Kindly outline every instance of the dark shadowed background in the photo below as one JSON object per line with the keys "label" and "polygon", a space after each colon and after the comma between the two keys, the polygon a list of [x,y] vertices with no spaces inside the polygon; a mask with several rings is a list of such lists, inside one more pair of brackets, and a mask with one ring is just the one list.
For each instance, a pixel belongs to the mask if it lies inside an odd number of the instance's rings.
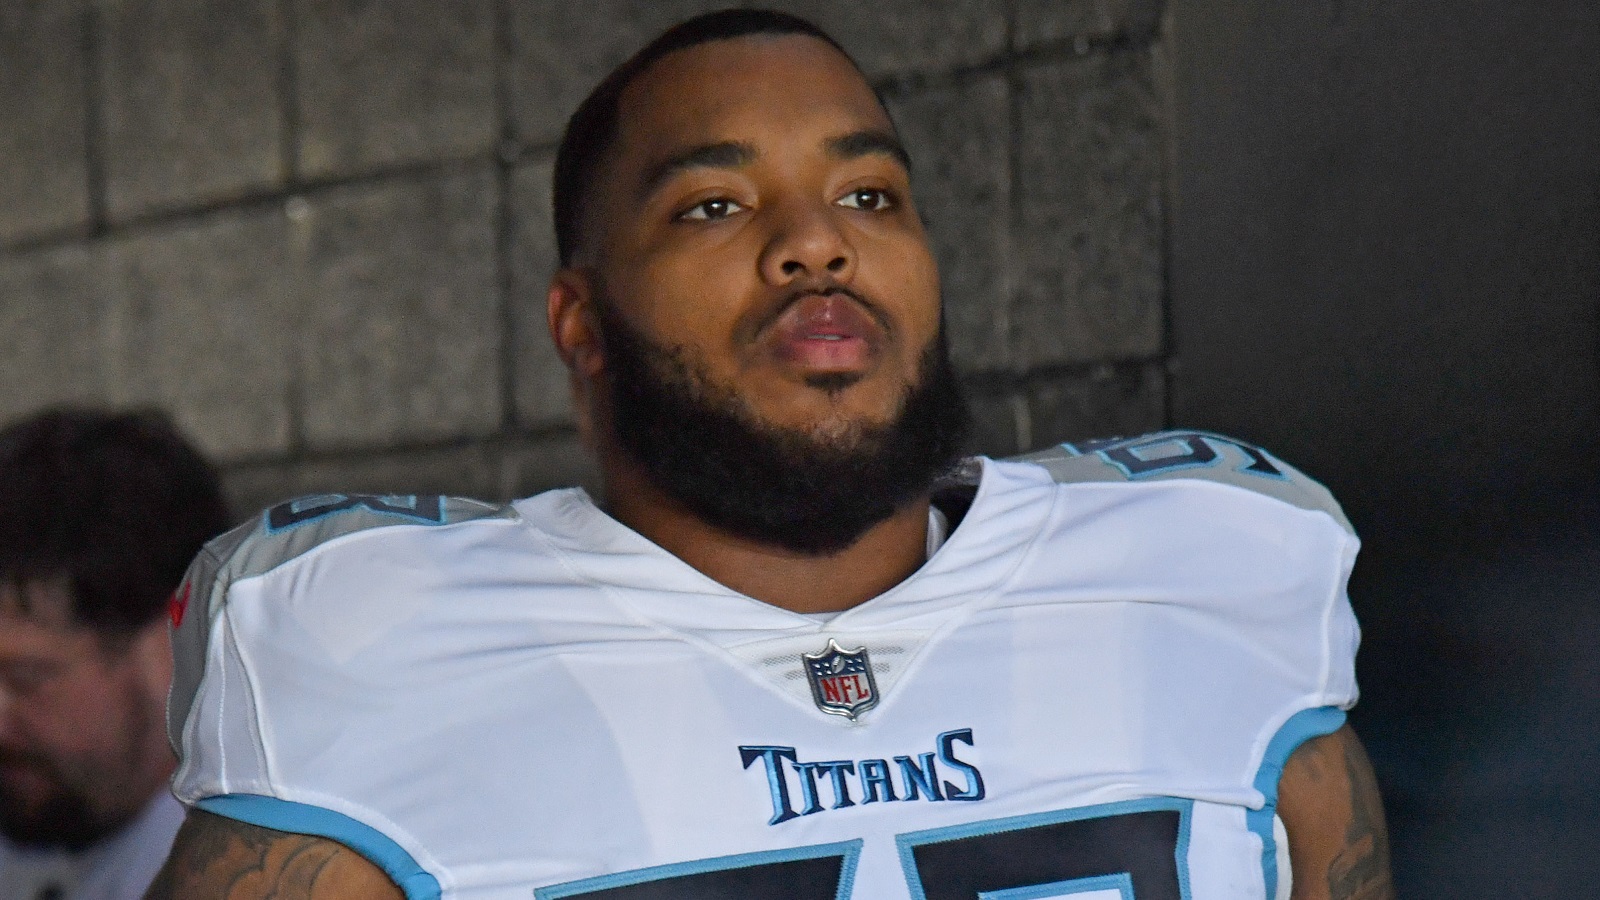
{"label": "dark shadowed background", "polygon": [[[1366,630],[1356,724],[1370,745],[1388,796],[1404,897],[1586,897],[1600,831],[1600,171],[1600,8],[1590,0],[796,0],[771,4],[815,18],[838,35],[882,89],[916,160],[917,190],[944,268],[949,332],[980,423],[975,449],[993,453],[1172,425],[1228,432],[1264,445],[1334,487],[1367,542],[1352,591]],[[575,441],[563,373],[544,336],[543,285],[554,264],[547,180],[563,119],[602,73],[671,21],[723,3],[678,0],[7,0],[0,8],[0,420],[63,400],[162,405],[222,464],[240,510],[314,490],[442,491],[500,498],[594,477]]]}

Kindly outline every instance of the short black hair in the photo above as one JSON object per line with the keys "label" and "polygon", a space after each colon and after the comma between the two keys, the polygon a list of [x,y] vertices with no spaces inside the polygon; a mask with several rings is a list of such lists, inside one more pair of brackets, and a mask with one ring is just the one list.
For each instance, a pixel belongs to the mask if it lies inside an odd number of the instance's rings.
{"label": "short black hair", "polygon": [[671,27],[611,72],[588,96],[569,119],[556,156],[553,177],[553,207],[558,256],[562,265],[571,265],[580,243],[584,211],[588,205],[597,168],[616,138],[620,100],[625,89],[656,62],[671,53],[714,41],[754,35],[800,35],[816,38],[832,46],[856,65],[841,45],[814,23],[787,13],[761,9],[726,9],[697,16]]}
{"label": "short black hair", "polygon": [[215,468],[181,435],[166,414],[153,410],[114,411],[58,406],[0,428],[0,579],[17,588],[63,578],[70,593],[72,624],[90,627],[106,638],[129,635],[164,615],[167,599],[181,581],[188,564],[208,539],[226,529],[231,519]]}

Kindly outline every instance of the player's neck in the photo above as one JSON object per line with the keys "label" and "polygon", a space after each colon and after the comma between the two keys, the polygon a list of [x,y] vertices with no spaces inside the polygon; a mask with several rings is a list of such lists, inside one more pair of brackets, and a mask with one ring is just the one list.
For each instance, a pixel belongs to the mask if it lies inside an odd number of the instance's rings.
{"label": "player's neck", "polygon": [[605,466],[606,508],[610,515],[720,584],[765,603],[802,613],[832,612],[848,609],[887,591],[911,575],[925,562],[929,505],[927,497],[914,502],[868,530],[855,543],[834,555],[818,556],[802,554],[732,535],[705,523],[657,489],[637,468],[624,465]]}

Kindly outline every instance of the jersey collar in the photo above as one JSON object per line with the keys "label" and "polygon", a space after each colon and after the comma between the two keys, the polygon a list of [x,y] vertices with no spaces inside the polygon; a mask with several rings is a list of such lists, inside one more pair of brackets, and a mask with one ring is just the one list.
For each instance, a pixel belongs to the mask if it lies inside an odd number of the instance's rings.
{"label": "jersey collar", "polygon": [[690,632],[725,647],[785,632],[796,634],[847,631],[938,629],[951,609],[975,607],[1002,590],[1022,563],[1049,516],[1056,495],[1050,475],[1038,466],[978,458],[967,462],[977,468],[977,490],[969,510],[945,542],[920,569],[891,590],[842,613],[826,623],[756,600],[721,585],[601,511],[581,488],[552,491],[518,503],[528,523],[542,531],[568,566],[636,615],[678,632]]}

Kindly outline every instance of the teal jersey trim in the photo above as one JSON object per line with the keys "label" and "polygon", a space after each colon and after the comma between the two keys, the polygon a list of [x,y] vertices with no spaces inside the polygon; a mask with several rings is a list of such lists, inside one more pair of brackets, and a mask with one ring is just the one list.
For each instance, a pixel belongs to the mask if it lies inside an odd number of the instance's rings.
{"label": "teal jersey trim", "polygon": [[[915,854],[919,847],[992,836],[1021,835],[1038,828],[1073,822],[1104,822],[1131,814],[1155,812],[1172,812],[1178,815],[1176,832],[1172,839],[1173,876],[1176,890],[1161,896],[1175,895],[1181,900],[1191,899],[1188,859],[1194,800],[1168,797],[1154,797],[994,819],[900,834],[895,839],[912,900],[928,900],[928,891]],[[979,900],[1041,900],[1097,890],[1123,890],[1130,899],[1133,895],[1133,872],[1124,871],[1124,860],[1117,860],[1104,875],[1070,879],[1010,888],[998,888],[979,892]],[[1072,868],[1082,868],[1082,861],[1075,860]],[[1065,853],[1076,854],[1077,850],[1067,847]],[[1002,851],[1008,853],[1024,845]]]}
{"label": "teal jersey trim", "polygon": [[1260,837],[1263,846],[1262,857],[1266,900],[1276,900],[1280,875],[1277,862],[1277,849],[1273,826],[1278,798],[1278,786],[1283,769],[1294,750],[1307,741],[1337,731],[1346,721],[1346,712],[1335,707],[1321,707],[1303,710],[1290,717],[1271,739],[1252,785],[1266,797],[1262,809],[1246,811],[1247,828]]}
{"label": "teal jersey trim", "polygon": [[[757,871],[788,862],[832,858],[840,859],[840,874],[834,900],[846,900],[850,897],[863,843],[861,838],[849,841],[756,852],[650,867],[538,888],[534,892],[534,900],[560,900],[607,893],[690,876],[741,870]],[[638,896],[680,896],[681,887],[658,892],[640,892]],[[750,896],[768,896],[757,889]]]}
{"label": "teal jersey trim", "polygon": [[1060,898],[1069,898],[1073,895],[1112,890],[1117,891],[1121,900],[1136,900],[1133,889],[1131,876],[1127,872],[1107,875],[1075,879],[1044,885],[995,891],[980,891],[977,900],[1056,900]]}
{"label": "teal jersey trim", "polygon": [[373,828],[343,814],[323,808],[266,796],[247,794],[228,794],[201,799],[194,806],[207,812],[250,824],[285,832],[328,838],[350,848],[374,864],[402,889],[407,900],[438,900],[442,892],[437,879],[421,867],[411,855],[390,838]]}

